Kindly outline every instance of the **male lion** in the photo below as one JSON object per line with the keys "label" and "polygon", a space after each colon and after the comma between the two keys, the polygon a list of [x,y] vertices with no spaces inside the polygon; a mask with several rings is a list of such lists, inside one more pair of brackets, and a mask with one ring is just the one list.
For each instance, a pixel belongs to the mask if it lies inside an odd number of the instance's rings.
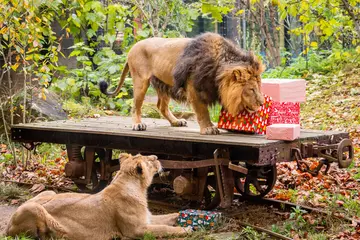
{"label": "male lion", "polygon": [[71,239],[94,239],[98,240],[109,239],[116,237],[138,238],[143,236],[145,232],[150,232],[157,236],[168,235],[182,235],[192,230],[188,228],[173,227],[179,214],[177,213],[162,215],[152,215],[148,209],[147,198],[147,189],[151,182],[155,173],[161,171],[161,165],[156,156],[149,156],[121,154],[120,158],[121,164],[121,168],[115,177],[112,183],[99,193],[92,195],[88,194],[70,193],[57,194],[52,191],[46,191],[31,199],[18,208],[11,218],[6,231],[8,236],[14,236],[23,233],[29,234],[30,236],[43,238],[52,237]]}
{"label": "male lion", "polygon": [[118,95],[129,69],[133,79],[134,91],[133,126],[133,130],[146,130],[146,125],[141,122],[141,108],[145,94],[151,82],[158,94],[158,101],[157,106],[165,118],[174,126],[186,126],[186,120],[178,119],[168,109],[170,97],[178,101],[186,101],[191,104],[196,114],[201,134],[219,134],[219,130],[212,123],[209,115],[208,106],[220,102],[230,114],[235,115],[245,109],[251,112],[257,111],[264,102],[260,89],[261,85],[260,74],[265,70],[261,62],[253,53],[244,51],[228,40],[215,33],[205,33],[193,39],[187,38],[175,38],[171,39],[157,38],[150,38],[139,42],[133,46],[128,55],[126,64],[119,83],[115,91],[107,92],[108,84],[104,81],[100,82],[100,88],[103,93],[112,96]]}

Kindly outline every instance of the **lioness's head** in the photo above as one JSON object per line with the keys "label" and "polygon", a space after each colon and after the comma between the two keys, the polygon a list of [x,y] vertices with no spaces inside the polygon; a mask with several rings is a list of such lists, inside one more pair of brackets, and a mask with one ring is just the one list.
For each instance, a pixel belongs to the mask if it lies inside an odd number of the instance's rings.
{"label": "lioness's head", "polygon": [[254,60],[249,63],[244,62],[239,65],[228,65],[223,67],[221,75],[218,77],[219,87],[219,92],[222,104],[230,114],[234,116],[238,114],[242,111],[246,110],[251,113],[257,111],[261,106],[264,102],[264,98],[261,92],[261,74],[264,70],[264,66],[262,65],[261,61],[256,58],[256,56],[252,56]]}
{"label": "lioness's head", "polygon": [[139,179],[142,184],[146,186],[150,185],[154,175],[162,170],[161,163],[157,160],[157,156],[153,155],[147,156],[140,155],[140,154],[133,156],[131,154],[122,153],[120,156],[120,169],[119,174],[125,174],[132,177]]}

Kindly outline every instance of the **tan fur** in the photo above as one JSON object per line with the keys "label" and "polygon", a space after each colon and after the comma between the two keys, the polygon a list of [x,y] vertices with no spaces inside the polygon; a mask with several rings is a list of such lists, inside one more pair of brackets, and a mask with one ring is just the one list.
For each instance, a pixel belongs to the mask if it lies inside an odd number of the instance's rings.
{"label": "tan fur", "polygon": [[7,227],[7,235],[14,236],[24,233],[34,237],[39,237],[42,239],[52,237],[70,239],[95,239],[99,240],[110,239],[114,237],[139,238],[143,236],[146,232],[152,233],[156,236],[173,235],[183,235],[192,230],[179,227],[173,227],[179,214],[177,213],[163,215],[153,216],[148,209],[147,200],[147,189],[151,182],[154,174],[161,170],[161,166],[156,156],[143,156],[139,155],[133,156],[126,154],[122,154],[120,159],[121,163],[121,169],[117,174],[111,184],[98,194],[91,195],[87,194],[71,193],[56,194],[54,191],[48,191],[44,192],[20,206],[13,215]]}
{"label": "tan fur", "polygon": [[[133,120],[133,130],[146,130],[146,126],[141,120],[141,109],[146,92],[150,84],[151,77],[154,76],[161,81],[171,87],[175,85],[173,74],[174,69],[180,56],[192,39],[186,38],[177,38],[171,39],[155,38],[151,38],[139,42],[133,46],[129,53],[126,65],[120,81],[115,91],[107,94],[114,96],[119,93],[122,84],[129,69],[133,80],[134,88],[134,105],[132,114]],[[216,92],[218,92],[223,105],[231,114],[235,114],[244,109],[251,111],[256,111],[264,101],[260,91],[260,75],[263,70],[262,68],[254,70],[249,65],[247,68],[228,65],[224,65],[223,73],[217,77],[219,88]],[[200,129],[200,134],[219,134],[219,130],[213,124],[210,119],[208,108],[208,104],[202,100],[207,98],[206,93],[194,88],[193,84],[194,80],[190,78],[186,85],[186,101],[191,104],[196,114]],[[158,91],[158,101],[157,105],[164,117],[170,122],[172,126],[186,126],[186,121],[183,119],[178,119],[170,112],[169,107],[170,96]],[[224,41],[222,37],[216,34],[207,33],[206,44],[209,44],[209,51],[211,56],[217,61],[223,60],[224,49],[223,47]],[[232,44],[227,40],[227,44]],[[259,62],[256,57],[253,57]]]}

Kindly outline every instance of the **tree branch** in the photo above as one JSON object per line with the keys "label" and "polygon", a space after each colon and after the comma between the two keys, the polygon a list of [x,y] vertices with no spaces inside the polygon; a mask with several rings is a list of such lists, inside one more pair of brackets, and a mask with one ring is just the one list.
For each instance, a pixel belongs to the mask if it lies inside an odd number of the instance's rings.
{"label": "tree branch", "polygon": [[357,31],[358,36],[360,36],[360,24],[356,16],[355,15],[351,6],[347,0],[342,0],[343,3],[346,10],[352,19],[354,23],[356,31]]}

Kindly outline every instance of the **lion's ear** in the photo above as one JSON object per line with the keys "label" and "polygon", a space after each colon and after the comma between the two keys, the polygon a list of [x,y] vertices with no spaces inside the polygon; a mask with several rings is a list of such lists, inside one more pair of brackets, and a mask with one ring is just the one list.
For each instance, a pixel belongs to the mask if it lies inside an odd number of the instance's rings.
{"label": "lion's ear", "polygon": [[234,79],[235,81],[243,83],[246,82],[249,77],[249,73],[248,72],[245,68],[240,67],[233,69],[233,73]]}
{"label": "lion's ear", "polygon": [[141,163],[138,163],[138,164],[136,168],[136,172],[140,175],[144,172],[143,171]]}

